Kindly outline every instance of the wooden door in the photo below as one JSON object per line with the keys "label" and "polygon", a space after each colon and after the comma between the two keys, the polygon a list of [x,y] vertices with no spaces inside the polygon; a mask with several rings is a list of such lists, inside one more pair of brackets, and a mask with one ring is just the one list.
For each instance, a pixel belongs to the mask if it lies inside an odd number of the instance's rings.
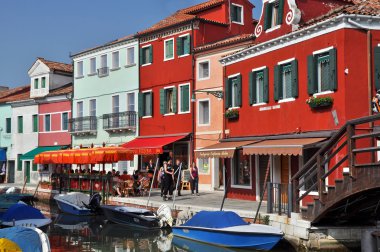
{"label": "wooden door", "polygon": [[288,193],[289,176],[290,164],[290,156],[283,156],[282,154],[281,159],[281,201],[284,203],[286,203],[288,199],[287,195]]}

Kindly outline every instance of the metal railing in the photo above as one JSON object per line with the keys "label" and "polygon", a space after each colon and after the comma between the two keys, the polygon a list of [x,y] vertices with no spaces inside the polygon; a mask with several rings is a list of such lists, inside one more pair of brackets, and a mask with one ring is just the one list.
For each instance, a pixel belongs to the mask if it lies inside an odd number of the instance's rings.
{"label": "metal railing", "polygon": [[268,182],[267,206],[267,213],[276,213],[280,215],[285,214],[289,217],[290,217],[292,210],[292,185],[290,184],[285,184]]}
{"label": "metal railing", "polygon": [[69,119],[69,125],[70,133],[74,133],[91,132],[96,132],[97,130],[97,120],[96,116],[86,116],[88,117],[83,117],[73,118]]}
{"label": "metal railing", "polygon": [[97,69],[98,73],[98,77],[101,77],[108,76],[109,72],[109,67],[101,67],[103,68],[99,68]]}
{"label": "metal railing", "polygon": [[137,116],[135,111],[128,111],[124,112],[114,113],[108,114],[104,114],[103,117],[103,129],[106,130],[110,130],[131,129],[135,129],[136,127],[137,120]]}

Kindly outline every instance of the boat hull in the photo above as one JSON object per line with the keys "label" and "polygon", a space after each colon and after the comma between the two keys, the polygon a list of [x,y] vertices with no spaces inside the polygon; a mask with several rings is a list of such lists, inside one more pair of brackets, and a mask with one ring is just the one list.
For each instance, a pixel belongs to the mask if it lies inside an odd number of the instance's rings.
{"label": "boat hull", "polygon": [[47,226],[52,222],[51,219],[45,218],[47,219],[31,219],[19,220],[12,222],[2,222],[1,225],[6,227],[19,226],[28,227],[32,227],[43,228]]}
{"label": "boat hull", "polygon": [[271,250],[281,239],[283,235],[269,234],[248,233],[228,232],[214,230],[194,229],[186,227],[187,228],[177,227],[173,227],[172,229],[175,236],[192,240],[206,243],[211,244],[217,246],[229,248],[249,249],[264,250]]}
{"label": "boat hull", "polygon": [[74,205],[70,204],[66,202],[60,201],[59,199],[55,199],[56,202],[60,211],[69,214],[82,216],[91,215],[95,214],[90,210],[88,209],[84,209]]}
{"label": "boat hull", "polygon": [[123,225],[136,228],[145,229],[160,229],[159,220],[156,218],[147,217],[141,214],[134,213],[130,212],[123,212],[117,211],[118,207],[114,206],[101,206],[101,208],[107,220],[114,223]]}

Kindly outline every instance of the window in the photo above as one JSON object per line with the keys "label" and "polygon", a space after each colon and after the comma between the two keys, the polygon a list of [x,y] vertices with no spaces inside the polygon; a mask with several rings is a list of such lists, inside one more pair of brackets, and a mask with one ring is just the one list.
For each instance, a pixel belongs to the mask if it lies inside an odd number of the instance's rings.
{"label": "window", "polygon": [[180,91],[180,95],[179,99],[180,101],[179,105],[180,107],[179,109],[180,113],[186,113],[190,111],[190,88],[189,84],[184,84],[186,85],[180,85],[179,87]]}
{"label": "window", "polygon": [[264,28],[266,30],[270,29],[282,24],[283,20],[284,4],[284,0],[277,0],[272,2],[268,2],[265,6]]}
{"label": "window", "polygon": [[274,71],[275,76],[274,77],[274,97],[275,101],[277,101],[292,98],[298,98],[298,65],[297,60],[293,60],[289,63],[287,63],[280,65],[276,65]]}
{"label": "window", "polygon": [[116,96],[112,96],[112,113],[119,113],[119,97],[117,94]]}
{"label": "window", "polygon": [[18,123],[18,133],[23,133],[23,116],[19,116],[17,117]]}
{"label": "window", "polygon": [[68,114],[69,113],[66,112],[62,113],[61,120],[62,125],[61,127],[63,131],[69,130],[68,129]]}
{"label": "window", "polygon": [[135,63],[135,49],[134,47],[130,47],[128,48],[127,49],[127,65],[134,65]]}
{"label": "window", "polygon": [[96,116],[96,99],[91,99],[89,102],[89,113],[90,111],[89,115],[92,116]]}
{"label": "window", "polygon": [[209,174],[210,169],[209,158],[199,158],[198,161],[198,165],[199,173],[202,174]]}
{"label": "window", "polygon": [[141,48],[140,55],[140,64],[143,65],[151,64],[152,63],[153,53],[152,49],[153,49],[151,45]]}
{"label": "window", "polygon": [[83,117],[83,102],[81,101],[82,102],[77,102],[77,117],[79,118]]}
{"label": "window", "polygon": [[138,112],[140,117],[152,116],[152,112],[153,93],[149,91],[150,92],[139,93],[139,110]]}
{"label": "window", "polygon": [[225,94],[226,98],[226,102],[225,104],[226,108],[233,108],[240,107],[241,105],[241,76],[240,74],[238,75],[233,77],[229,77],[226,84],[226,90]]}
{"label": "window", "polygon": [[190,35],[184,35],[177,38],[177,55],[180,56],[185,56],[190,54],[190,41],[191,43]]}
{"label": "window", "polygon": [[50,132],[51,130],[51,116],[52,115],[48,114],[47,115],[46,114],[44,118],[45,132]]}
{"label": "window", "polygon": [[41,80],[41,88],[46,88],[46,77],[42,77]]}
{"label": "window", "polygon": [[11,118],[6,118],[6,133],[9,134],[12,132],[11,127]]}
{"label": "window", "polygon": [[231,4],[231,21],[234,23],[243,24],[243,6],[235,4]]}
{"label": "window", "polygon": [[235,156],[232,161],[233,163],[233,185],[242,186],[251,186],[251,156],[245,155],[243,155],[243,150],[242,149],[238,150]]}
{"label": "window", "polygon": [[174,58],[174,40],[173,38],[171,39],[165,40],[164,43],[164,60],[170,60]]}
{"label": "window", "polygon": [[38,169],[38,165],[33,163],[32,164],[32,171],[37,171]]}
{"label": "window", "polygon": [[249,84],[250,92],[250,105],[257,104],[268,103],[269,99],[268,98],[269,93],[268,92],[268,67],[267,69],[266,67],[261,70],[254,71],[251,73],[250,80],[250,86]]}
{"label": "window", "polygon": [[106,68],[107,66],[107,55],[101,55],[101,59],[100,57],[101,61],[101,68]]}
{"label": "window", "polygon": [[22,159],[21,161],[22,154],[17,154],[17,169],[18,171],[22,171]]}
{"label": "window", "polygon": [[210,61],[203,61],[198,64],[198,78],[199,80],[208,79],[210,76]]}
{"label": "window", "polygon": [[168,114],[172,114],[177,112],[177,89],[174,87],[170,87],[172,88],[165,88],[160,90],[160,111],[162,115]]}
{"label": "window", "polygon": [[208,99],[206,100],[199,100],[198,103],[198,124],[201,125],[209,125],[210,123],[210,103]]}
{"label": "window", "polygon": [[312,94],[319,93],[329,91],[336,91],[337,89],[336,61],[336,49],[332,48],[326,52],[314,55],[310,55],[308,58],[308,91],[309,95],[314,95]]}
{"label": "window", "polygon": [[135,111],[135,93],[128,93],[127,96],[127,107],[128,105],[127,111]]}
{"label": "window", "polygon": [[112,55],[112,68],[114,69],[118,69],[120,67],[119,62],[119,51],[115,51],[117,52],[113,52]]}
{"label": "window", "polygon": [[37,78],[35,79],[34,80],[34,89],[38,89],[39,87],[39,79]]}
{"label": "window", "polygon": [[84,73],[83,68],[83,61],[79,61],[78,63],[77,61],[77,78],[82,77],[83,77]]}
{"label": "window", "polygon": [[94,57],[95,58],[91,58],[90,61],[90,75],[96,74],[96,58]]}
{"label": "window", "polygon": [[32,116],[33,124],[33,132],[38,132],[38,115],[34,115]]}

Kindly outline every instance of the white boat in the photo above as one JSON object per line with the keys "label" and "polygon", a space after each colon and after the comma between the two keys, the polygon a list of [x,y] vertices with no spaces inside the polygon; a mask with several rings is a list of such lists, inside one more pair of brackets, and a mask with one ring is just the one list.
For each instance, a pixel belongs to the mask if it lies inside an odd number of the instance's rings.
{"label": "white boat", "polygon": [[69,192],[71,193],[56,195],[54,198],[59,208],[62,212],[74,215],[93,215],[97,213],[99,209],[98,207],[100,204],[101,198],[100,194],[96,193],[90,197],[90,195],[79,192]]}
{"label": "white boat", "polygon": [[[18,227],[12,227],[8,228],[0,229],[0,239],[5,239],[10,241],[14,243],[24,252],[50,252],[51,250],[49,240],[47,235],[38,228],[28,227],[22,227],[16,226]],[[0,248],[1,251],[10,251],[6,248]]]}
{"label": "white boat", "polygon": [[10,227],[14,226],[35,227],[41,228],[48,225],[52,222],[50,218],[46,218],[41,212],[41,211],[35,208],[30,206],[23,203],[18,203],[11,206],[4,214],[1,218],[1,225],[3,226]]}

